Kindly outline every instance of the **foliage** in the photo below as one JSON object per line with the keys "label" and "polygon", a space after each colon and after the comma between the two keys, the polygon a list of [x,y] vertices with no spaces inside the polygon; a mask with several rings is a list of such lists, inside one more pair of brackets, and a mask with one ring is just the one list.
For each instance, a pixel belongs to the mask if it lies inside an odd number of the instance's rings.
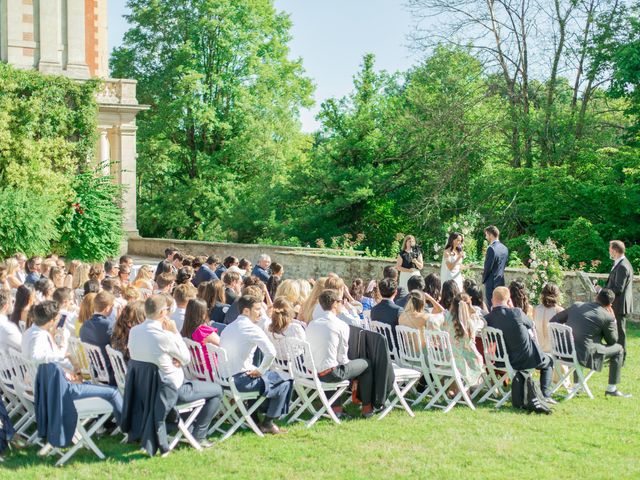
{"label": "foliage", "polygon": [[58,228],[61,233],[60,242],[58,248],[72,258],[87,261],[101,261],[118,254],[124,235],[122,224],[122,210],[119,205],[122,195],[122,187],[114,183],[110,177],[102,175],[102,169],[98,168],[94,171],[90,171],[78,174],[74,179],[72,186],[76,196],[58,219]]}
{"label": "foliage", "polygon": [[553,283],[562,289],[563,277],[563,266],[562,259],[564,254],[563,249],[557,246],[551,239],[547,239],[544,243],[532,237],[525,240],[530,250],[528,263],[528,267],[534,272],[527,277],[527,285],[529,298],[535,299],[539,298],[543,287],[548,283]]}
{"label": "foliage", "polygon": [[55,205],[48,196],[36,195],[29,190],[22,188],[6,187],[0,191],[0,258],[5,258],[17,252],[22,252],[29,256],[51,252],[51,243],[59,236],[55,227],[56,213]]}
{"label": "foliage", "polygon": [[138,195],[140,230],[144,236],[248,241],[260,237],[274,237],[270,223],[262,223],[281,207],[271,198],[273,190],[277,191],[297,163],[303,161],[308,140],[299,132],[298,109],[310,104],[311,82],[306,78],[300,61],[288,59],[291,22],[287,15],[276,12],[270,0],[185,0],[167,1],[129,0],[127,20],[132,27],[125,35],[123,45],[114,52],[111,65],[114,76],[138,79],[138,99],[152,108],[139,116]]}

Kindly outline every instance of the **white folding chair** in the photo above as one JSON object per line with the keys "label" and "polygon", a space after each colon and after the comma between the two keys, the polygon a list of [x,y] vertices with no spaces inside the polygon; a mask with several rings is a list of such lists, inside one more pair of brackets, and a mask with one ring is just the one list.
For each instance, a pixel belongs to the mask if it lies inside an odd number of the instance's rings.
{"label": "white folding chair", "polygon": [[0,379],[1,391],[4,397],[7,401],[6,406],[7,412],[12,419],[17,418],[14,422],[14,428],[17,434],[27,439],[31,437],[28,431],[31,427],[35,425],[35,416],[33,410],[26,407],[21,396],[20,385],[16,382],[20,381],[16,377],[17,373],[13,365],[11,357],[8,352],[0,352]]}
{"label": "white folding chair", "polygon": [[[426,408],[437,407],[443,407],[446,414],[449,411],[461,400],[474,411],[475,407],[469,395],[468,390],[471,390],[471,386],[467,384],[460,374],[455,362],[448,332],[426,330],[425,335],[427,350],[427,355],[431,373],[434,378],[434,384],[436,391],[433,397]],[[452,399],[447,396],[447,390],[454,384],[456,385],[458,392]],[[437,405],[437,402],[441,399],[445,401],[443,406]]]}
{"label": "white folding chair", "polygon": [[186,365],[184,367],[185,372],[190,379],[204,381],[213,381],[205,360],[205,355],[202,345],[190,339],[183,337],[183,339],[191,355],[191,361]]}
{"label": "white folding chair", "polygon": [[106,350],[108,356],[113,370],[116,383],[122,395],[124,395],[124,391],[126,382],[126,374],[127,368],[125,360],[123,354],[119,351],[107,345]]}
{"label": "white folding chair", "polygon": [[[549,330],[551,335],[552,353],[554,360],[554,367],[560,379],[557,384],[552,387],[551,394],[555,393],[561,386],[566,385],[566,380],[570,379],[570,375],[575,372],[578,382],[572,387],[567,388],[567,393],[564,399],[569,400],[583,390],[591,400],[594,398],[587,384],[587,382],[595,372],[592,369],[586,376],[583,369],[578,360],[571,326],[556,323],[549,323]],[[564,365],[565,369],[561,368]]]}
{"label": "white folding chair", "polygon": [[[214,378],[216,382],[222,386],[224,392],[223,401],[223,413],[213,426],[211,426],[208,432],[209,435],[217,431],[225,432],[219,441],[223,441],[230,437],[241,426],[246,425],[250,428],[258,435],[262,437],[264,435],[251,416],[260,406],[265,401],[265,397],[261,396],[259,392],[239,392],[235,384],[233,376],[228,373],[228,362],[226,352],[223,348],[211,344],[207,344],[205,350],[211,364]],[[228,420],[233,423],[230,428],[225,431],[220,427]],[[245,404],[248,400],[254,402],[248,409]]]}
{"label": "white folding chair", "polygon": [[387,346],[389,353],[391,361],[400,365],[398,357],[398,353],[394,339],[393,328],[388,324],[376,321],[370,321],[369,324],[370,330],[380,334],[384,337],[387,343]]}
{"label": "white folding chair", "polygon": [[412,401],[412,406],[416,406],[429,397],[433,397],[435,393],[435,389],[429,367],[428,360],[426,354],[426,348],[422,347],[422,340],[424,337],[424,330],[419,330],[404,326],[398,326],[396,330],[398,341],[398,363],[406,367],[420,371],[425,381],[425,389]]}
{"label": "white folding chair", "polygon": [[398,342],[398,353],[400,362],[404,367],[393,365],[394,377],[393,388],[393,392],[387,401],[387,407],[379,414],[378,419],[382,419],[399,403],[412,418],[415,415],[407,403],[405,397],[409,391],[413,388],[422,375],[422,368],[417,369],[410,367],[403,360],[403,351],[405,350],[405,342],[411,342],[415,336],[418,342],[417,346],[420,348],[420,331],[407,327],[397,326],[396,331]]}
{"label": "white folding chair", "polygon": [[[313,416],[305,425],[309,429],[321,416],[327,415],[337,424],[341,423],[331,407],[347,389],[351,383],[347,380],[335,383],[323,382],[319,376],[313,360],[309,343],[300,340],[291,338],[286,340],[290,369],[294,382],[294,387],[302,403],[293,413],[287,423],[293,423],[306,411],[312,412]],[[317,410],[312,403],[316,398],[320,399],[322,406]],[[329,399],[325,392],[335,392]]]}
{"label": "white folding chair", "polygon": [[69,337],[68,349],[70,356],[70,360],[74,367],[78,368],[81,375],[86,379],[91,379],[92,377],[88,358],[83,347],[80,339],[76,337]]}
{"label": "white folding chair", "polygon": [[486,369],[488,373],[486,384],[488,389],[484,396],[479,400],[479,403],[489,400],[496,401],[496,408],[500,408],[511,396],[511,390],[504,387],[507,380],[512,381],[516,371],[511,366],[503,336],[501,330],[486,326],[481,332]]}
{"label": "white folding chair", "polygon": [[11,381],[16,393],[26,412],[23,417],[21,427],[18,431],[19,434],[26,438],[28,443],[38,443],[37,428],[29,435],[28,430],[36,424],[35,402],[33,384],[35,377],[35,368],[23,358],[20,352],[10,349],[8,353],[8,357],[11,368]]}
{"label": "white folding chair", "polygon": [[94,384],[100,384],[109,385],[109,373],[106,361],[101,351],[100,347],[84,342],[82,342],[82,347],[89,362],[89,371]]}

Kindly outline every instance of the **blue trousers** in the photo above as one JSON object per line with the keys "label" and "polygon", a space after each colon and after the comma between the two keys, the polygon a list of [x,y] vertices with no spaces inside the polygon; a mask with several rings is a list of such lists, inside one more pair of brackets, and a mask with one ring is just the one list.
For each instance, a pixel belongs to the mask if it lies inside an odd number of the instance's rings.
{"label": "blue trousers", "polygon": [[120,424],[123,402],[122,396],[121,395],[117,388],[104,385],[95,385],[87,383],[80,384],[69,384],[69,391],[73,399],[76,400],[90,398],[99,398],[108,402],[112,405],[117,423]]}
{"label": "blue trousers", "polygon": [[261,377],[253,378],[244,373],[236,374],[234,377],[235,384],[239,392],[257,392],[268,399],[263,403],[263,407],[266,403],[266,416],[271,419],[279,417],[288,413],[292,389],[293,380],[286,378],[277,372],[272,371],[268,371]]}
{"label": "blue trousers", "polygon": [[196,439],[200,440],[205,438],[211,421],[219,409],[222,399],[223,392],[221,386],[216,383],[192,380],[186,380],[178,390],[178,398],[180,402],[187,403],[202,399],[205,399],[205,404],[193,424],[193,435]]}

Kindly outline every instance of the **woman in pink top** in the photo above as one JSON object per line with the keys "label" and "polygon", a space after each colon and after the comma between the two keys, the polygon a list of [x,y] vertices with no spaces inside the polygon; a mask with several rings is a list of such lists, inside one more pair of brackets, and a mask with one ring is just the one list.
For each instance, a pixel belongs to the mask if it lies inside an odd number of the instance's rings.
{"label": "woman in pink top", "polygon": [[[192,299],[187,303],[183,326],[181,333],[183,337],[189,338],[203,346],[203,350],[206,349],[206,344],[210,343],[214,345],[219,345],[220,338],[217,333],[217,329],[210,326],[208,312],[207,303],[200,299]],[[208,371],[213,378],[211,365],[208,356],[205,354],[204,359]],[[202,359],[192,359],[192,361],[202,361]]]}

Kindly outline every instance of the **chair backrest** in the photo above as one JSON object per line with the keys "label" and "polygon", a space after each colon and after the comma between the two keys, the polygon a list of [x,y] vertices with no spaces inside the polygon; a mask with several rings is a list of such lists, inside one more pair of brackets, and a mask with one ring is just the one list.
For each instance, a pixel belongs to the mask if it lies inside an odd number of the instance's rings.
{"label": "chair backrest", "polygon": [[207,366],[205,358],[206,354],[201,344],[185,337],[182,337],[191,355],[191,361],[184,367],[189,377],[194,380],[205,381],[212,381],[211,375]]}
{"label": "chair backrest", "polygon": [[37,366],[32,362],[27,361],[21,354],[20,352],[10,349],[8,354],[13,368],[12,372],[13,372],[12,382],[16,390],[21,397],[32,403],[35,402],[34,393],[34,387],[37,371]]}
{"label": "chair backrest", "polygon": [[295,381],[297,379],[312,380],[319,386],[320,382],[311,352],[310,346],[308,342],[293,338],[288,338],[286,344],[289,360],[289,364],[290,372]]}
{"label": "chair backrest", "polygon": [[397,326],[396,330],[398,345],[398,354],[397,361],[402,366],[410,368],[422,368],[426,362],[422,345],[422,340],[424,333],[417,329],[406,326]]}
{"label": "chair backrest", "polygon": [[450,374],[456,371],[455,362],[448,332],[429,330],[425,330],[424,334],[426,342],[428,360],[431,371],[435,373]]}
{"label": "chair backrest", "polygon": [[374,321],[370,321],[369,326],[370,326],[370,330],[380,334],[385,338],[390,357],[392,361],[396,361],[398,358],[398,354],[395,343],[394,339],[393,328],[388,324],[382,322]]}
{"label": "chair backrest", "polygon": [[577,361],[577,359],[572,328],[566,325],[557,323],[549,323],[549,329],[551,340],[552,353],[554,357],[564,361]]}
{"label": "chair backrest", "polygon": [[71,361],[74,366],[80,370],[80,372],[84,377],[89,378],[91,377],[91,373],[89,365],[89,361],[86,355],[80,339],[76,337],[69,337],[68,350],[71,357]]}
{"label": "chair backrest", "polygon": [[124,391],[126,382],[126,378],[127,366],[123,354],[119,351],[108,345],[106,347],[106,351],[113,369],[114,375],[118,388],[123,395]]}
{"label": "chair backrest", "polygon": [[281,338],[275,339],[272,343],[276,350],[276,356],[272,365],[272,368],[276,370],[288,373],[289,371],[288,358],[288,354],[286,346],[287,338],[283,336]]}
{"label": "chair backrest", "polygon": [[10,394],[16,395],[15,388],[13,384],[12,379],[15,374],[14,368],[10,357],[7,352],[0,351],[0,381],[1,387],[0,391],[8,392]]}
{"label": "chair backrest", "polygon": [[504,338],[501,330],[486,326],[481,332],[481,335],[485,360],[485,364],[491,368],[506,369],[510,371],[514,371],[510,364]]}
{"label": "chair backrest", "polygon": [[228,363],[226,351],[221,347],[208,343],[204,349],[204,351],[208,358],[212,369],[212,373],[215,381],[224,387],[230,388],[231,387],[235,388],[235,384],[228,371],[227,367]]}
{"label": "chair backrest", "polygon": [[109,373],[107,363],[103,355],[100,347],[87,343],[82,342],[82,346],[89,362],[89,368],[91,377],[95,383],[109,384]]}

